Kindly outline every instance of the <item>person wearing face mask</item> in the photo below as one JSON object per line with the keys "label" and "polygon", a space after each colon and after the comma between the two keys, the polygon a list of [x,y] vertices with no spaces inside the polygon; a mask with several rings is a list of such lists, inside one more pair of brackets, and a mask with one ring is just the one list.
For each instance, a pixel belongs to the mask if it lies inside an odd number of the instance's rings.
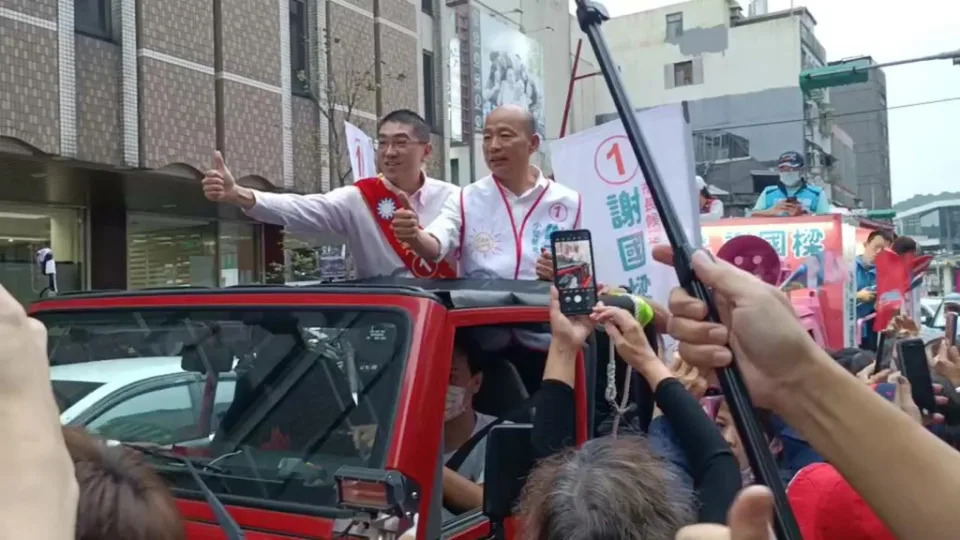
{"label": "person wearing face mask", "polygon": [[759,196],[750,216],[763,217],[791,217],[807,214],[826,214],[830,212],[830,206],[827,196],[819,187],[809,184],[803,176],[804,158],[799,152],[789,151],[781,155],[778,166],[779,172],[779,182],[775,185],[766,187]]}
{"label": "person wearing face mask", "polygon": [[[740,466],[742,485],[745,487],[755,483],[755,476],[749,462],[745,447],[742,443],[736,428],[732,414],[725,400],[722,400],[717,408],[715,422],[723,437],[730,447]],[[761,426],[768,442],[769,449],[774,458],[779,462],[783,447],[782,441],[776,436],[769,413],[758,411],[758,418],[761,422]],[[779,468],[781,479],[786,486],[791,477],[790,472]]]}
{"label": "person wearing face mask", "polygon": [[473,398],[480,389],[483,379],[479,362],[468,354],[469,344],[458,337],[455,343],[444,413],[444,467],[442,480],[443,486],[444,518],[480,507],[482,503],[486,437],[481,439],[454,470],[446,466],[459,448],[497,418],[476,412],[473,408]]}

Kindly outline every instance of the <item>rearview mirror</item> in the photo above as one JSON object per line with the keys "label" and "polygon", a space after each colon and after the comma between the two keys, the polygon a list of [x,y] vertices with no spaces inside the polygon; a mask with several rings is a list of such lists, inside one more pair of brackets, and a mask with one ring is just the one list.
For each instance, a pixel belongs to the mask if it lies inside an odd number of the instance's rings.
{"label": "rearview mirror", "polygon": [[[531,435],[532,435],[532,424],[501,424],[493,428],[487,436],[484,474],[483,513],[491,520],[491,531],[495,537],[502,533],[502,525],[505,519],[512,515],[513,510],[520,496],[528,475],[534,464]],[[500,525],[501,531],[495,530]]]}

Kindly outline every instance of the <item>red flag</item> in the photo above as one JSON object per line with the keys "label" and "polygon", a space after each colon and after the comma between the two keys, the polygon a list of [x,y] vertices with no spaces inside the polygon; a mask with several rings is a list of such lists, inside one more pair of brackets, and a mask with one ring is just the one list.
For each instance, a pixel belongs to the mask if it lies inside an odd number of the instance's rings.
{"label": "red flag", "polygon": [[874,330],[879,332],[885,329],[896,314],[901,310],[905,298],[910,286],[914,255],[909,253],[901,257],[888,248],[881,251],[876,258],[876,266],[877,280],[875,305],[876,315],[874,322]]}

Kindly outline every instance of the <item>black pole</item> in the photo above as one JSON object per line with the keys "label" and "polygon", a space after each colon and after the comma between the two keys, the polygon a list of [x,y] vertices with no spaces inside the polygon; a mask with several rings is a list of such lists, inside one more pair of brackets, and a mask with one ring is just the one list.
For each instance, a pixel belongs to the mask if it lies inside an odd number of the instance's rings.
{"label": "black pole", "polygon": [[[708,319],[719,322],[716,307],[711,294],[705,285],[696,278],[691,269],[691,257],[694,251],[685,234],[636,120],[635,113],[618,73],[600,27],[609,17],[604,7],[596,2],[584,0],[576,0],[578,21],[581,29],[588,37],[642,172],[649,187],[668,239],[674,251],[674,264],[680,284],[691,294],[703,300],[709,308]],[[780,540],[801,540],[801,536],[787,499],[777,466],[769,451],[766,438],[754,414],[753,406],[741,374],[734,360],[728,368],[717,370],[724,395],[734,417],[739,434],[745,445],[750,463],[758,481],[770,488],[774,495],[775,509],[774,527]]]}

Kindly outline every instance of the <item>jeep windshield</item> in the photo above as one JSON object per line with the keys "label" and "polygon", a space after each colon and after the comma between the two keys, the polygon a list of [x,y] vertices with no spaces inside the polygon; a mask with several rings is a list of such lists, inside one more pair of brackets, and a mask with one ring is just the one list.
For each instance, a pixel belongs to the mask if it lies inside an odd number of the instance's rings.
{"label": "jeep windshield", "polygon": [[[119,309],[40,313],[36,315],[48,328],[52,378],[62,414],[71,409],[66,423],[83,426],[104,438],[194,456],[209,485],[217,495],[328,507],[337,505],[333,474],[343,465],[383,469],[409,343],[410,323],[404,311],[387,308],[312,308],[296,310],[263,308],[198,309]],[[178,489],[197,491],[186,469],[153,455],[154,466]]]}

